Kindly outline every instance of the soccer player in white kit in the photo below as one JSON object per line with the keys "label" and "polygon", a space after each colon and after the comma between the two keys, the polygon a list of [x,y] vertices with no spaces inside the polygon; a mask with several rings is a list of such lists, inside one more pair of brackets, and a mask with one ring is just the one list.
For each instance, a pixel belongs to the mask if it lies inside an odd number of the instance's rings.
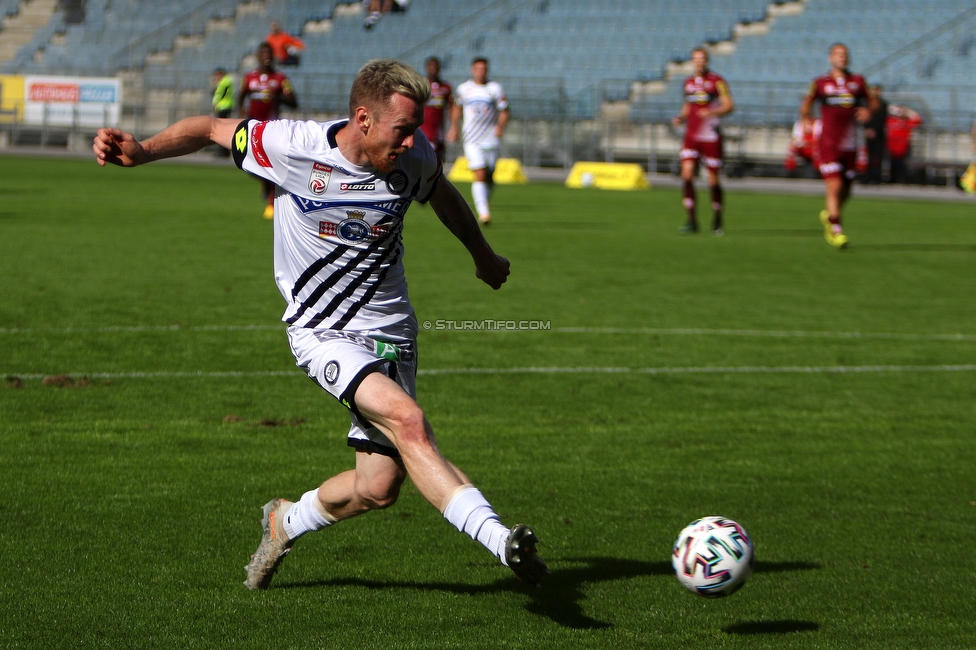
{"label": "soccer player in white kit", "polygon": [[98,163],[128,167],[194,152],[212,143],[229,147],[240,169],[275,183],[274,258],[275,280],[287,304],[283,318],[297,366],[348,409],[352,420],[347,443],[357,450],[355,467],[330,478],[292,502],[277,497],[263,506],[262,539],[246,568],[248,589],[267,589],[278,567],[299,537],[368,511],[393,506],[408,474],[421,494],[453,525],[480,542],[525,583],[537,586],[548,570],[536,552],[537,536],[525,525],[507,528],[468,477],[439,453],[431,426],[415,400],[417,323],[403,276],[401,235],[405,213],[413,200],[430,203],[438,217],[467,248],[475,264],[476,276],[496,290],[506,281],[510,262],[492,251],[467,203],[442,173],[440,162],[419,128],[430,89],[425,79],[409,67],[390,59],[370,61],[358,73],[350,93],[350,118],[326,123],[221,119],[204,116],[184,119],[143,142],[118,129],[100,128],[92,144]]}
{"label": "soccer player in white kit", "polygon": [[473,60],[471,68],[472,78],[457,87],[451,112],[451,126],[447,138],[450,143],[458,140],[458,125],[463,113],[463,127],[462,134],[464,154],[475,179],[472,185],[472,194],[479,220],[483,225],[491,222],[489,199],[494,186],[493,175],[498,156],[500,139],[503,135],[509,118],[508,103],[501,85],[488,79],[488,60],[479,56]]}

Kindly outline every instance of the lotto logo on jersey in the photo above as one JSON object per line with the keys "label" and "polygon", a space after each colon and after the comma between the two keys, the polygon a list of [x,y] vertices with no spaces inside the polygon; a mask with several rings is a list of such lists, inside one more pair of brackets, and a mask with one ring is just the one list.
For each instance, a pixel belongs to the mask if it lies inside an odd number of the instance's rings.
{"label": "lotto logo on jersey", "polygon": [[235,134],[234,142],[237,150],[240,154],[246,154],[248,138],[246,126],[241,126]]}
{"label": "lotto logo on jersey", "polygon": [[330,166],[315,162],[312,169],[308,184],[309,191],[316,195],[322,195],[327,191],[333,168]]}
{"label": "lotto logo on jersey", "polygon": [[343,182],[340,185],[340,191],[375,191],[375,182],[349,183]]}

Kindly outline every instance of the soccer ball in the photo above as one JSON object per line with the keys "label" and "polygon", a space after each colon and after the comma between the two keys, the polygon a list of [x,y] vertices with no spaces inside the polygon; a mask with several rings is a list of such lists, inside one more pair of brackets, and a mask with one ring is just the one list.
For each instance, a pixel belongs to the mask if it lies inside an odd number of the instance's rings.
{"label": "soccer ball", "polygon": [[679,534],[673,546],[672,563],[677,579],[686,589],[704,597],[715,598],[727,596],[740,589],[751,574],[754,555],[752,542],[746,530],[735,521],[719,516],[709,516],[690,523]]}

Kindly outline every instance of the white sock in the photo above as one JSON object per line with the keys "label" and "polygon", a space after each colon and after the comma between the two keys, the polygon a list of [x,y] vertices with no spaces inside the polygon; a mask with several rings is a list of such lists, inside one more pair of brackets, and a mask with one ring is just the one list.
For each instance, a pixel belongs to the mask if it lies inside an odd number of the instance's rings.
{"label": "white sock", "polygon": [[318,488],[305,492],[299,501],[295,502],[285,515],[283,523],[283,529],[290,540],[294,540],[307,532],[319,530],[336,522],[335,518],[325,511],[317,497]]}
{"label": "white sock", "polygon": [[510,531],[503,525],[489,503],[478,489],[472,486],[458,491],[444,510],[443,516],[455,527],[483,545],[507,566],[505,555],[505,545]]}
{"label": "white sock", "polygon": [[489,192],[486,182],[473,181],[471,189],[476,211],[479,217],[490,214],[489,206],[488,202]]}

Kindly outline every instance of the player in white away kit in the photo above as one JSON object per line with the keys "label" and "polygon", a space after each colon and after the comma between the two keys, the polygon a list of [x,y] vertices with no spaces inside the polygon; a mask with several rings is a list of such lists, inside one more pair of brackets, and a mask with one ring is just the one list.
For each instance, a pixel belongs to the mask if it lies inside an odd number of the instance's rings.
{"label": "player in white away kit", "polygon": [[488,81],[488,61],[479,57],[472,62],[471,70],[472,78],[457,87],[451,112],[451,126],[447,138],[450,143],[458,140],[458,124],[463,115],[463,150],[469,166],[475,177],[472,187],[472,194],[479,220],[484,224],[488,224],[491,218],[489,204],[489,199],[494,186],[493,175],[498,156],[500,139],[503,135],[509,118],[508,103],[501,85],[493,81]]}
{"label": "player in white away kit", "polygon": [[287,304],[283,318],[298,367],[351,411],[348,444],[357,450],[355,468],[332,477],[294,502],[275,498],[263,507],[263,537],[247,568],[247,588],[267,589],[277,568],[299,536],[371,510],[393,506],[408,474],[420,492],[452,524],[483,544],[527,584],[538,585],[548,570],[536,552],[537,538],[527,526],[503,527],[495,511],[464,473],[439,454],[431,427],[415,400],[417,321],[407,295],[402,263],[403,249],[401,237],[404,215],[413,200],[429,202],[440,219],[470,251],[479,278],[497,290],[509,274],[509,262],[492,251],[464,199],[442,174],[440,162],[419,128],[430,89],[425,79],[412,69],[393,60],[375,60],[363,67],[352,85],[349,118],[328,123],[188,118],[141,143],[118,129],[100,128],[92,145],[99,163],[132,166],[196,151],[213,142],[231,149],[239,168],[275,183],[274,258],[275,280]]}

